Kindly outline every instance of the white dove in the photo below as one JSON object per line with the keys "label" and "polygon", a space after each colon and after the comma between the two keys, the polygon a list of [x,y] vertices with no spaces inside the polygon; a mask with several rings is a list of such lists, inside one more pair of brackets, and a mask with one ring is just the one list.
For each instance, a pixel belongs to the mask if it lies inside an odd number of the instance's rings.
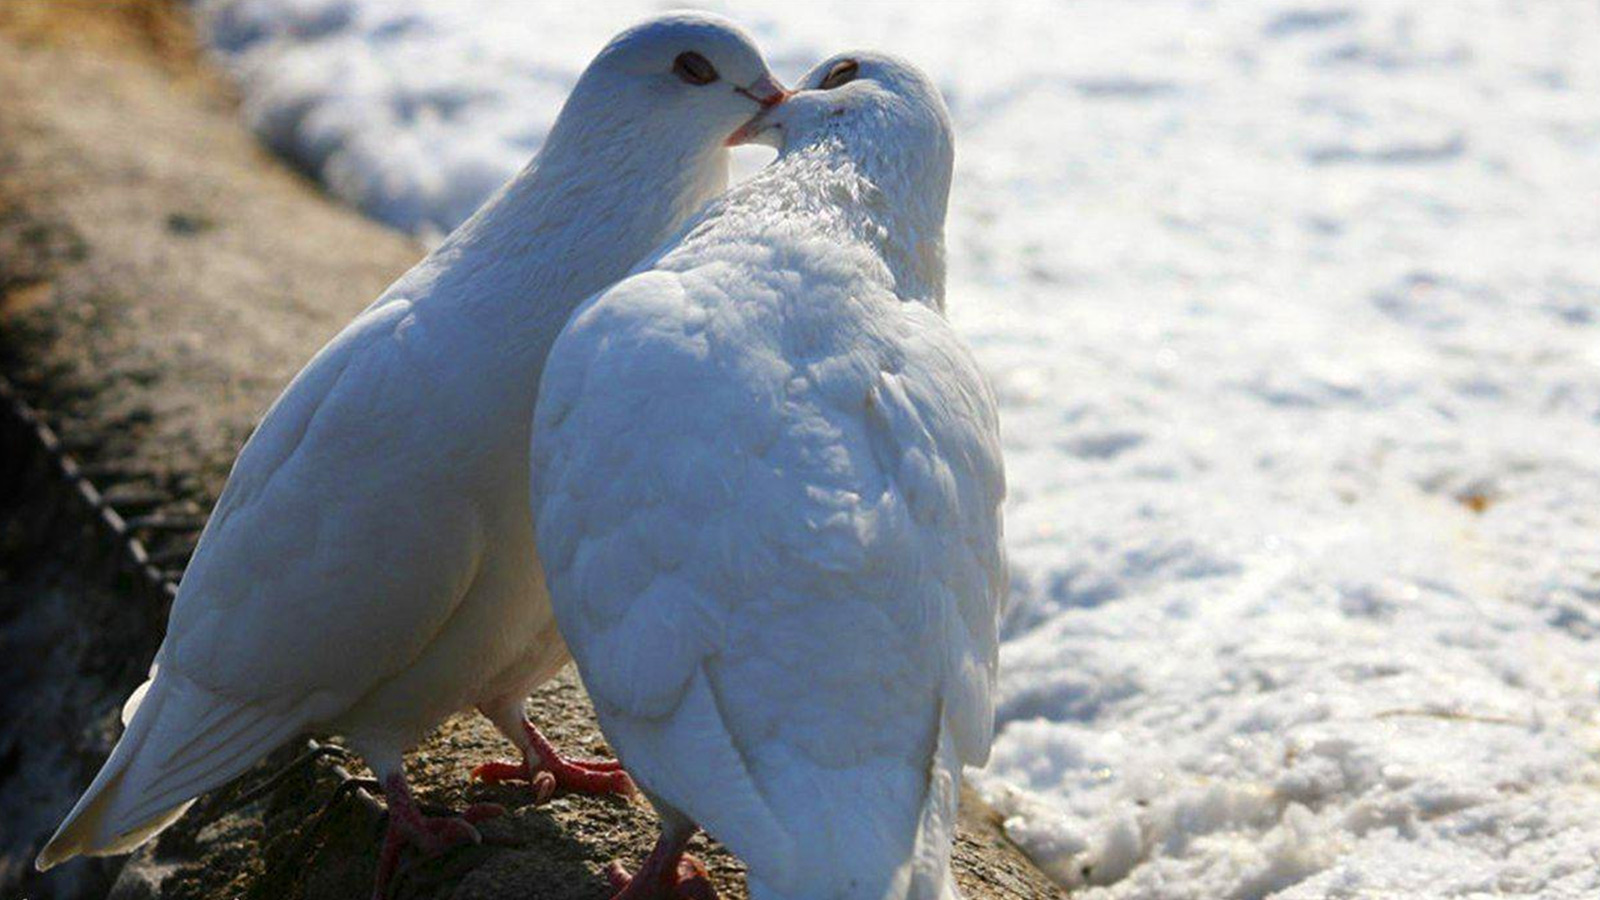
{"label": "white dove", "polygon": [[949,898],[957,895],[948,871],[962,765],[985,763],[992,738],[997,632],[1006,587],[1000,516],[1004,481],[993,394],[945,316],[943,231],[953,156],[948,114],[934,86],[913,66],[889,56],[858,52],[829,60],[805,78],[805,89],[748,125],[743,134],[782,145],[776,162],[711,206],[679,242],[580,308],[552,348],[534,418],[532,502],[552,603],[609,741],[664,819],[661,840],[632,879],[614,866],[618,897],[707,896],[704,870],[682,852],[697,822],[746,861],[752,898]]}
{"label": "white dove", "polygon": [[554,623],[534,545],[528,491],[531,417],[546,352],[578,302],[623,276],[726,186],[729,156],[724,144],[741,124],[785,95],[749,38],[725,19],[680,13],[644,22],[614,38],[583,72],[537,157],[489,202],[324,347],[278,398],[239,456],[179,589],[150,678],[126,704],[124,733],[104,767],[37,859],[41,870],[78,855],[127,852],[174,821],[199,794],[227,782],[298,732],[325,731],[343,735],[381,779],[392,812],[379,872],[379,892],[404,842],[431,852],[478,835],[463,819],[424,819],[409,795],[401,754],[451,713],[474,705],[523,750],[527,776],[540,775],[542,789],[627,790],[632,786],[616,763],[582,764],[562,759],[525,718],[523,699],[570,658]]}

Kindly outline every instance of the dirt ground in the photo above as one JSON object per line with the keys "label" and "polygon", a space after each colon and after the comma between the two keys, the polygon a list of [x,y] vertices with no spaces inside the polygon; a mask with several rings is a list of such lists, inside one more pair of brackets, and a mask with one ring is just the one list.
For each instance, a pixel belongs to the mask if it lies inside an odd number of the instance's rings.
{"label": "dirt ground", "polygon": [[[421,254],[412,242],[341,207],[260,148],[242,128],[226,81],[208,69],[181,5],[155,0],[5,0],[0,12],[0,372],[44,418],[150,555],[151,571],[176,579],[237,449],[269,402],[316,348]],[[38,877],[30,859],[102,760],[115,732],[115,713],[160,641],[164,604],[96,544],[106,540],[63,495],[71,492],[22,429],[0,426],[0,682],[22,687],[0,700],[0,807],[25,810],[0,837],[0,895],[57,898],[312,898],[362,897],[370,889],[382,806],[340,786],[329,760],[297,770],[263,798],[240,806],[241,794],[304,748],[288,746],[244,782],[202,800],[182,821],[129,861],[75,862]],[[511,749],[481,718],[452,719],[410,757],[410,771],[423,801],[446,808],[493,800],[510,811],[482,826],[485,844],[407,868],[395,887],[398,898],[605,898],[604,866],[614,858],[640,859],[654,838],[654,818],[643,801],[565,797],[535,807],[519,789],[469,784],[469,767]],[[991,814],[969,795],[957,854],[959,879],[969,899],[1050,897],[1051,887],[1001,836]],[[564,749],[607,753],[571,670],[529,701],[533,716]],[[745,896],[739,863],[701,838],[696,847],[726,899]]]}

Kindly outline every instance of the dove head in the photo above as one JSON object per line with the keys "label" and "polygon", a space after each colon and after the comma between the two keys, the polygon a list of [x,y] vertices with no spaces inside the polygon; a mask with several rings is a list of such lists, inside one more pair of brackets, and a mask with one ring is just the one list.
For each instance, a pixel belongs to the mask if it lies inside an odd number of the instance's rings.
{"label": "dove head", "polygon": [[804,76],[797,91],[741,129],[734,140],[764,143],[781,151],[770,171],[796,176],[803,182],[825,186],[831,179],[819,176],[818,167],[865,181],[864,189],[848,188],[855,216],[868,221],[901,293],[943,309],[944,271],[943,234],[953,167],[953,138],[948,111],[936,87],[918,68],[900,58],[876,52],[851,52],[829,58]]}
{"label": "dove head", "polygon": [[865,51],[840,54],[824,61],[804,76],[795,92],[742,128],[733,140],[768,144],[786,155],[827,143],[845,155],[883,190],[901,195],[894,200],[922,206],[942,225],[953,166],[953,138],[948,111],[938,91],[929,78],[911,63],[889,54]]}
{"label": "dove head", "polygon": [[752,39],[731,22],[718,16],[701,13],[672,13],[647,20],[615,36],[583,72],[550,139],[556,145],[580,132],[586,139],[572,141],[581,155],[595,154],[600,143],[612,150],[593,162],[614,161],[618,147],[673,164],[695,156],[725,157],[724,142],[740,126],[765,109],[780,103],[788,94],[771,73]]}
{"label": "dove head", "polygon": [[[727,187],[730,157],[724,141],[742,124],[787,96],[749,37],[729,21],[709,14],[675,13],[649,19],[616,35],[583,70],[535,157],[450,236],[404,286],[409,292],[427,288],[472,297],[477,307],[523,316],[528,296],[546,296],[537,333],[552,341],[577,301],[615,281]],[[471,265],[454,264],[466,254]]]}

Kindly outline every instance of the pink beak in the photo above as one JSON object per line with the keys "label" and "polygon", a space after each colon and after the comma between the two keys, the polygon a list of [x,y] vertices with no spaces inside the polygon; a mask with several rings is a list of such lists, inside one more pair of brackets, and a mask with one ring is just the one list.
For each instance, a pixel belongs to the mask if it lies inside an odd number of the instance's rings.
{"label": "pink beak", "polygon": [[769,74],[763,76],[749,87],[735,88],[737,92],[755,101],[765,110],[777,105],[793,93],[787,90]]}
{"label": "pink beak", "polygon": [[757,102],[761,108],[761,112],[732,133],[724,140],[724,145],[730,147],[742,145],[750,141],[760,130],[760,122],[764,113],[780,104],[794,94],[786,89],[770,75],[765,75],[748,88],[735,88],[737,92]]}

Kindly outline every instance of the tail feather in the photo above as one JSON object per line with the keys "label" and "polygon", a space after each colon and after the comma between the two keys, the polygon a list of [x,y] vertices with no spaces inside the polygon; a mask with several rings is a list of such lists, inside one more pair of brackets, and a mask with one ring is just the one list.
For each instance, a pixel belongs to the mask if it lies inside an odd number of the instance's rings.
{"label": "tail feather", "polygon": [[929,900],[960,900],[950,869],[950,861],[958,811],[960,788],[963,769],[957,740],[941,714],[936,745],[930,767],[928,787],[921,814],[913,859],[909,868],[909,885],[905,897]]}
{"label": "tail feather", "polygon": [[125,702],[121,711],[120,718],[121,724],[126,728],[142,703],[159,671],[159,663],[153,663],[146,680],[133,691]]}
{"label": "tail feather", "polygon": [[[782,795],[800,799],[807,811],[788,820],[793,831],[808,836],[797,852],[808,862],[790,873],[749,862],[748,883],[751,900],[806,900],[821,896],[853,900],[961,900],[950,867],[963,769],[958,746],[959,740],[940,715],[927,736],[929,752],[920,766],[901,759],[852,770],[801,765],[783,767]],[[737,853],[738,837],[725,841]],[[794,814],[799,803],[784,808]]]}
{"label": "tail feather", "polygon": [[[210,747],[205,754],[189,753],[187,764],[165,766],[141,786],[141,802],[121,814],[128,821],[138,821],[160,815],[162,811],[230,781],[254,765],[257,760],[296,734],[301,729],[298,722],[267,712],[251,709],[252,715],[239,715],[239,725],[209,743]],[[233,755],[232,748],[239,748],[242,756]]]}
{"label": "tail feather", "polygon": [[152,678],[138,689],[125,710],[127,728],[104,766],[37,858],[36,865],[42,871],[78,855],[111,855],[130,851],[164,829],[185,812],[199,794],[228,782],[302,728],[304,722],[293,713],[227,699],[171,672],[152,672]]}

